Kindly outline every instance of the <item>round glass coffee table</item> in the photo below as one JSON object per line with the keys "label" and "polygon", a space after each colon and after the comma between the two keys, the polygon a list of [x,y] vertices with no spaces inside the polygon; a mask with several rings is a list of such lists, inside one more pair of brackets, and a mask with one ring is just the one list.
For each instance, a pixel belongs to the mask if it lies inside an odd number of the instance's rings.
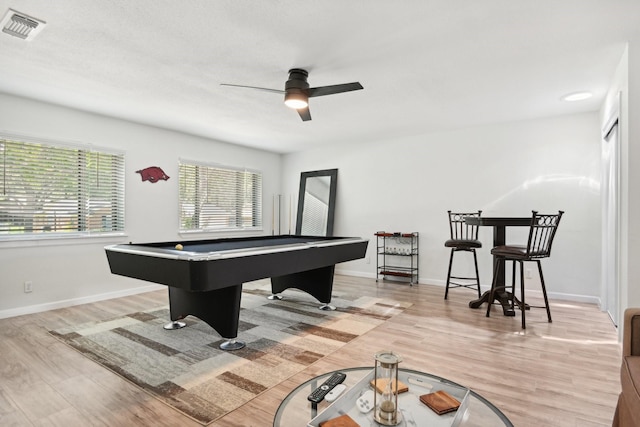
{"label": "round glass coffee table", "polygon": [[[459,426],[469,427],[504,426],[513,427],[513,425],[503,413],[487,400],[475,392],[448,380],[437,376],[413,370],[400,369],[399,379],[407,384],[409,392],[400,394],[398,400],[399,409],[403,416],[399,426],[414,427],[424,425],[426,419],[430,420],[428,425]],[[314,406],[306,397],[334,373],[329,372],[313,378],[296,387],[281,403],[274,416],[273,427],[305,427],[314,419],[314,427],[322,414],[334,413],[331,417],[338,414],[347,413],[356,417],[365,417],[355,409],[355,400],[368,388],[368,382],[372,377],[373,367],[359,367],[337,370],[348,375],[343,383],[348,387],[328,410],[330,403],[323,401]],[[417,396],[442,389],[455,394],[458,399],[463,402],[457,412],[439,416],[420,402]],[[365,426],[379,426],[373,419],[373,411],[368,414],[371,423]]]}

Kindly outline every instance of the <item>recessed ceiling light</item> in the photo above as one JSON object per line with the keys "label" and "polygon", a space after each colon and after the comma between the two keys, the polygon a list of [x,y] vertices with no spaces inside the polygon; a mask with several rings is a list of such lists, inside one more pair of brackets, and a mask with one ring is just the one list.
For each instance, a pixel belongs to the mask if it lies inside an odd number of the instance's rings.
{"label": "recessed ceiling light", "polygon": [[576,92],[568,94],[562,97],[562,100],[570,102],[577,101],[585,100],[592,97],[594,95],[590,92],[586,91],[582,91],[580,92]]}

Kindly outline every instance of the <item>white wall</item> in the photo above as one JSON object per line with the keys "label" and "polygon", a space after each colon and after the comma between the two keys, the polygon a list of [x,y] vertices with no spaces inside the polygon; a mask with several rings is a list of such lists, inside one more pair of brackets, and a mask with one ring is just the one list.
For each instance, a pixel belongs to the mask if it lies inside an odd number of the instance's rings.
{"label": "white wall", "polygon": [[636,220],[640,215],[640,197],[638,197],[640,186],[640,121],[637,119],[640,113],[640,79],[636,77],[640,75],[640,35],[636,35],[634,39],[629,41],[627,48],[622,57],[614,75],[604,104],[600,113],[600,118],[602,125],[610,116],[617,94],[620,93],[620,190],[621,194],[620,219],[621,236],[620,249],[620,314],[628,307],[640,307],[640,265],[637,261],[640,256],[640,222]]}
{"label": "white wall", "polygon": [[[552,297],[598,302],[600,295],[600,134],[598,113],[590,113],[538,120],[472,128],[433,134],[348,145],[332,146],[284,156],[283,194],[293,194],[296,201],[299,172],[319,169],[338,168],[337,208],[334,235],[368,237],[370,241],[366,259],[339,265],[337,271],[371,277],[375,277],[375,231],[418,231],[420,235],[420,283],[444,284],[449,252],[443,245],[449,234],[446,210],[482,210],[484,216],[530,216],[533,209],[546,213],[562,210],[566,212],[558,232],[551,257],[542,263],[548,290]],[[489,285],[491,280],[491,259],[492,229],[483,227],[480,235],[485,247],[479,251],[480,273],[483,284]],[[510,244],[524,237],[521,230],[507,230],[507,239]]]}
{"label": "white wall", "polygon": [[628,256],[628,262],[625,266],[628,270],[626,302],[625,307],[640,307],[640,261],[640,220],[640,196],[640,81],[640,33],[636,32],[635,38],[629,43],[628,54],[628,73],[629,77],[628,84],[628,102],[626,116],[628,123],[628,129],[627,142],[629,151],[628,170],[628,191],[626,195],[629,200],[627,216],[628,220],[629,249]]}
{"label": "white wall", "polygon": [[[0,242],[0,318],[34,311],[131,293],[151,284],[144,282],[111,275],[103,248],[107,244],[132,241],[140,242],[180,240],[178,232],[178,158],[184,158],[258,170],[263,172],[264,234],[271,234],[271,195],[278,193],[281,185],[281,155],[252,149],[87,113],[0,93],[0,132],[50,139],[62,142],[82,143],[124,151],[126,155],[126,236],[115,239],[75,239],[20,242]],[[150,166],[159,166],[170,176],[169,180],[156,183],[144,182],[135,171]],[[25,280],[33,281],[33,293],[23,293],[23,284]],[[200,235],[194,238],[227,237],[217,235]]]}
{"label": "white wall", "polygon": [[[123,241],[161,241],[177,239],[177,163],[179,156],[262,170],[264,174],[264,234],[271,233],[271,195],[284,194],[282,230],[288,230],[288,196],[295,214],[300,171],[339,168],[335,235],[367,237],[371,239],[366,259],[338,265],[338,272],[375,277],[375,231],[420,231],[420,279],[422,283],[444,284],[449,252],[442,246],[448,235],[446,210],[483,210],[483,215],[530,215],[532,209],[548,212],[561,209],[566,211],[551,258],[543,261],[550,294],[555,297],[598,302],[600,288],[600,127],[598,113],[584,114],[474,128],[394,139],[335,146],[283,156],[81,112],[12,96],[0,94],[0,131],[58,140],[87,143],[127,151],[127,237],[115,240],[45,241],[23,244],[0,244],[0,318],[57,306],[134,292],[147,283],[110,275],[103,245]],[[491,229],[482,229],[480,237],[485,244],[479,255],[482,282],[487,285],[491,279]],[[153,165],[162,167],[172,179],[154,184],[142,182],[134,170]],[[25,295],[22,288],[25,280],[33,281],[34,292]],[[510,232],[512,242],[520,233]],[[461,268],[471,268],[464,261]]]}

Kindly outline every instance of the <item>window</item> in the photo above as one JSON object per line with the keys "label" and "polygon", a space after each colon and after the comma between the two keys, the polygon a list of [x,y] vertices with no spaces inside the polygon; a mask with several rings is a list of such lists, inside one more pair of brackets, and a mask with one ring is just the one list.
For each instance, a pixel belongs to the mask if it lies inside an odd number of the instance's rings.
{"label": "window", "polygon": [[262,227],[262,175],[258,172],[221,167],[217,167],[180,161],[179,173],[180,231],[203,230],[258,229]]}
{"label": "window", "polygon": [[57,146],[47,142],[26,142],[0,136],[0,239],[18,236],[41,236],[53,234],[62,235],[119,232],[124,231],[124,155],[91,150],[86,148]]}

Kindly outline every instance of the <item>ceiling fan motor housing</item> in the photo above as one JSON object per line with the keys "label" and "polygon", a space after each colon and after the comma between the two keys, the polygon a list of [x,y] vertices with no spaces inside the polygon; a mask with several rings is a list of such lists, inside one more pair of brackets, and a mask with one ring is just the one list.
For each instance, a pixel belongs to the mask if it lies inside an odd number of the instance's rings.
{"label": "ceiling fan motor housing", "polygon": [[309,89],[309,85],[307,81],[308,73],[306,70],[300,69],[290,69],[289,72],[289,80],[286,81],[285,86],[285,93],[290,91],[300,93],[307,93],[306,90]]}
{"label": "ceiling fan motor housing", "polygon": [[[309,90],[309,85],[307,81],[308,73],[306,70],[298,69],[291,69],[289,72],[289,80],[286,81],[285,86],[285,103],[293,101],[300,101],[300,107],[306,107],[308,104]],[[292,108],[298,108],[297,106]]]}

